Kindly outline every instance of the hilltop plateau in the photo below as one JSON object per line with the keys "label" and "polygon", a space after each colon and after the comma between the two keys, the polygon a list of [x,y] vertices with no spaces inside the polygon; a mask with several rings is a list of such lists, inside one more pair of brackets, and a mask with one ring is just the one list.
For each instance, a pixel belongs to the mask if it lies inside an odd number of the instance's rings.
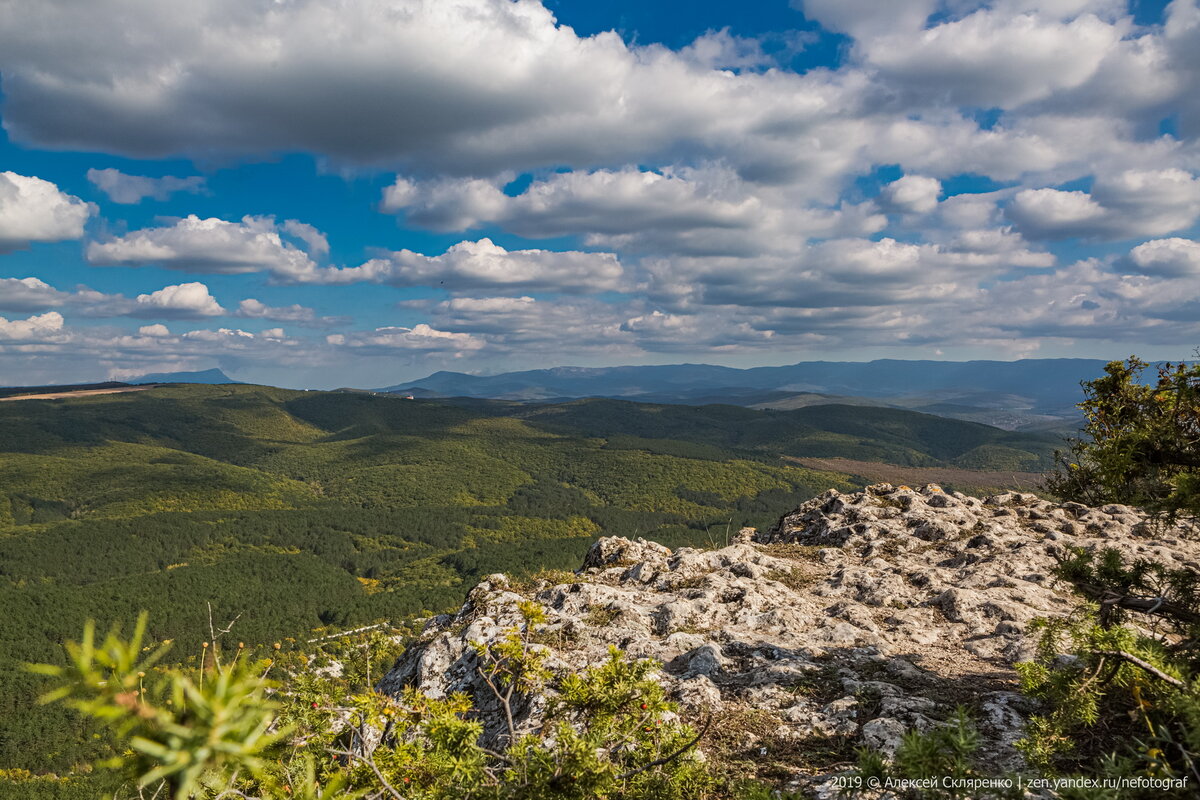
{"label": "hilltop plateau", "polygon": [[[742,530],[732,545],[715,549],[669,548],[644,540],[602,538],[592,546],[577,573],[521,587],[500,573],[482,580],[456,614],[435,617],[378,686],[394,696],[411,686],[435,698],[462,691],[477,699],[486,745],[496,745],[506,728],[499,706],[481,677],[478,645],[493,645],[524,620],[521,604],[531,599],[545,609],[547,620],[532,631],[534,646],[547,650],[549,668],[562,675],[605,660],[611,647],[662,663],[658,678],[694,725],[708,731],[698,745],[705,754],[757,778],[831,797],[831,774],[852,765],[858,745],[893,755],[905,731],[941,727],[963,706],[980,731],[979,765],[993,775],[1025,767],[1015,746],[1036,703],[1018,693],[1014,663],[1034,656],[1033,619],[1064,617],[1079,601],[1051,576],[1056,565],[1076,548],[1113,548],[1129,558],[1152,558],[1171,568],[1200,568],[1200,545],[1184,527],[1158,527],[1135,509],[1115,504],[1093,509],[1076,503],[1054,504],[1031,494],[1003,493],[982,500],[929,485],[916,489],[879,483],[848,495],[832,489],[794,509],[766,531]],[[517,733],[537,729],[554,694],[552,679],[549,692],[520,697],[513,707]]]}

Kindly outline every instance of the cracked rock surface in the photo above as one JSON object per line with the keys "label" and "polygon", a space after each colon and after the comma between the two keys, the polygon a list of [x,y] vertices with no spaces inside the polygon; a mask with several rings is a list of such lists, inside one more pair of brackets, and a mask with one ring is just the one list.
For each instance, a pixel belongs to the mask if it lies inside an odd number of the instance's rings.
{"label": "cracked rock surface", "polygon": [[[1031,657],[1033,642],[1027,628],[1034,618],[1067,614],[1078,601],[1050,576],[1057,559],[1073,547],[1118,549],[1127,556],[1153,558],[1170,567],[1200,569],[1200,543],[1185,538],[1182,528],[1158,529],[1138,510],[1114,504],[1095,509],[1073,503],[1054,504],[1031,494],[1005,493],[982,500],[928,485],[917,489],[878,484],[851,495],[831,490],[797,508],[764,533],[745,528],[733,545],[717,550],[669,549],[652,542],[603,537],[593,545],[574,581],[557,585],[541,584],[531,594],[548,611],[549,623],[538,631],[537,641],[549,650],[549,667],[566,672],[604,660],[610,646],[664,663],[659,678],[688,716],[712,716],[729,730],[746,728],[744,747],[778,760],[798,778],[824,768],[804,759],[819,744],[835,743],[843,754],[864,743],[891,753],[906,730],[940,724],[961,703],[971,710],[983,734],[985,755],[998,770],[1020,765],[1013,746],[1031,709],[1017,693],[1012,663]],[[519,595],[501,574],[480,582],[457,614],[435,617],[378,686],[390,694],[411,685],[434,697],[462,691],[474,696],[485,724],[484,746],[497,744],[503,725],[494,699],[476,671],[479,662],[471,643],[494,641],[519,622]],[[516,718],[523,731],[537,728],[546,698],[533,696],[518,703]],[[751,714],[757,724],[738,727]]]}

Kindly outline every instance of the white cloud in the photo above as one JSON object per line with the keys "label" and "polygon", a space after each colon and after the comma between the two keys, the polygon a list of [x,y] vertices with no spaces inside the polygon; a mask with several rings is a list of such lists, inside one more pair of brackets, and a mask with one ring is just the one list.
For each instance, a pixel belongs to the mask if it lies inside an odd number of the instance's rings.
{"label": "white cloud", "polygon": [[445,179],[418,183],[402,177],[384,192],[384,210],[403,211],[408,222],[440,230],[460,230],[492,224],[529,239],[579,235],[586,246],[630,253],[683,253],[699,255],[750,255],[802,247],[805,236],[858,235],[879,232],[888,222],[873,203],[843,204],[833,208],[816,206],[791,187],[767,187],[751,184],[725,165],[705,164],[699,167],[684,167],[652,171],[632,167],[555,173],[531,182],[521,193],[511,197],[500,190],[506,176],[494,181],[478,179]]}
{"label": "white cloud", "polygon": [[738,351],[759,348],[771,340],[773,331],[757,329],[727,310],[706,309],[696,312],[667,312],[638,301],[612,303],[576,298],[541,300],[527,297],[458,297],[430,305],[433,323],[439,326],[471,333],[488,344],[483,353],[525,355],[531,353],[597,355],[619,358],[654,352]]}
{"label": "white cloud", "polygon": [[214,218],[202,219],[192,214],[169,226],[144,229],[103,241],[90,242],[85,253],[90,263],[103,266],[156,266],[195,272],[219,274],[237,274],[266,271],[283,280],[301,280],[313,274],[317,267],[306,252],[282,240],[274,218],[246,216],[238,223]]}
{"label": "white cloud", "polygon": [[312,369],[319,373],[340,363],[333,352],[323,344],[287,338],[278,328],[256,334],[231,328],[192,330],[177,334],[161,324],[142,325],[133,333],[117,327],[72,327],[55,311],[26,320],[0,321],[0,366],[5,374],[20,374],[26,383],[121,379],[153,372],[207,369],[216,365],[235,375],[244,372],[277,369],[284,375]]}
{"label": "white cloud", "polygon": [[[708,69],[752,69],[774,65],[775,59],[764,50],[762,41],[755,38],[742,37],[731,34],[729,27],[718,30],[710,30],[679,51],[679,55],[686,60]],[[793,47],[798,45],[802,46],[802,42],[794,42]]]}
{"label": "white cloud", "polygon": [[1066,23],[1032,14],[1007,14],[981,10],[962,19],[945,22],[916,35],[903,31],[885,34],[860,43],[858,51],[865,62],[880,71],[884,78],[921,97],[946,101],[954,105],[1010,108],[1048,97],[1053,93],[1081,86],[1096,73],[1106,56],[1114,50],[1129,27],[1123,23],[1112,24],[1087,13]]}
{"label": "white cloud", "polygon": [[425,323],[420,323],[412,327],[386,326],[367,332],[353,332],[326,336],[326,342],[333,346],[371,355],[385,355],[394,354],[398,351],[415,351],[458,354],[482,349],[486,346],[483,340],[468,333],[438,330]]}
{"label": "white cloud", "polygon": [[30,277],[26,278],[0,278],[0,310],[13,311],[29,311],[62,306],[70,297],[69,293],[59,291],[38,278]]}
{"label": "white cloud", "polygon": [[1091,193],[1046,188],[1019,191],[1004,213],[1024,235],[1032,239],[1058,239],[1072,237],[1089,237],[1109,239],[1159,235],[1190,227],[1200,216],[1200,181],[1184,170],[1172,168],[1163,170],[1128,170],[1115,175],[1098,177]]}
{"label": "white cloud", "polygon": [[203,0],[166,12],[150,0],[97,0],[87,5],[51,0],[10,9],[0,40],[0,69],[5,74],[6,122],[15,140],[147,156],[178,154],[316,152],[360,163],[402,162],[474,174],[551,162],[583,165],[616,159],[627,163],[650,151],[662,152],[683,141],[704,148],[767,124],[805,118],[818,103],[819,81],[780,73],[733,75],[706,67],[659,46],[632,48],[611,32],[581,39],[535,0],[393,0],[351,5],[315,2],[249,5],[231,0]]}
{"label": "white cloud", "polygon": [[331,325],[339,321],[336,317],[319,317],[314,309],[297,304],[280,307],[272,307],[254,298],[248,298],[240,301],[236,316],[246,318],[298,323],[302,325],[319,327]]}
{"label": "white cloud", "polygon": [[793,7],[802,9],[806,17],[817,21],[829,30],[850,34],[858,39],[900,30],[911,33],[920,30],[937,5],[936,0],[889,0],[885,3],[874,0],[792,0]]}
{"label": "white cloud", "polygon": [[884,306],[929,303],[964,296],[984,281],[1017,269],[1053,266],[1053,255],[1029,251],[1019,237],[977,231],[965,233],[947,244],[913,244],[886,237],[878,241],[859,239],[839,239],[816,243],[790,255],[749,259],[718,257],[655,259],[647,261],[650,296],[673,304],[759,307],[788,306],[799,308]]}
{"label": "white cloud", "polygon": [[244,339],[251,340],[255,338],[255,334],[239,329],[220,328],[216,330],[204,329],[193,330],[182,334],[182,339],[209,342],[236,341]]}
{"label": "white cloud", "polygon": [[[0,309],[22,311],[49,309],[61,309],[67,313],[87,317],[132,317],[199,318],[224,314],[224,310],[210,294],[206,284],[194,282],[167,286],[152,292],[141,294],[132,299],[122,294],[108,294],[80,286],[71,291],[64,291],[51,286],[38,278],[0,278]],[[299,306],[288,309],[267,309],[283,314],[295,311]],[[250,313],[239,316],[255,316]]]}
{"label": "white cloud", "polygon": [[[87,249],[92,263],[230,274],[265,273],[273,283],[332,284],[363,282],[444,290],[450,297],[427,302],[428,318],[374,331],[344,332],[310,308],[255,291],[231,315],[298,325],[328,324],[340,344],[323,344],[307,352],[431,353],[448,358],[576,351],[611,356],[724,347],[856,346],[883,341],[1001,341],[1019,336],[1098,336],[1103,325],[1159,337],[1196,307],[1194,227],[1199,218],[1200,126],[1200,11],[1193,0],[1172,2],[1165,27],[1135,25],[1121,0],[794,0],[811,19],[854,38],[840,67],[796,73],[770,63],[771,44],[712,30],[680,50],[624,43],[614,32],[581,38],[536,0],[383,0],[367,4],[203,0],[171,8],[145,0],[13,3],[0,34],[6,126],[15,141],[150,156],[174,153],[222,160],[307,151],[332,170],[364,166],[401,172],[380,203],[413,228],[481,232],[437,255],[399,249],[350,267],[328,266],[329,242],[318,229],[295,220],[188,218],[94,242]],[[27,279],[0,282],[0,308],[23,313],[59,309],[66,315],[203,316],[224,312],[208,292],[154,303]],[[190,337],[142,334],[121,353],[156,347],[161,361],[205,358],[185,347],[266,348],[267,336],[226,328]],[[1041,243],[1070,238],[1129,241],[1127,256],[1061,268]],[[91,176],[117,200],[159,196],[173,187],[111,169]],[[872,200],[860,188],[884,164],[905,174]],[[946,197],[968,172],[1000,183],[998,191]],[[573,238],[557,252],[503,240],[491,229],[530,239]],[[78,239],[91,210],[47,184],[79,218],[71,234]],[[1159,135],[1161,120],[1178,121],[1178,135]],[[625,294],[615,303],[586,296],[600,292]]]}
{"label": "white cloud", "polygon": [[161,201],[167,200],[172,194],[180,191],[194,193],[204,191],[205,179],[200,176],[191,176],[184,178],[172,176],[154,177],[130,175],[113,168],[101,169],[91,168],[87,173],[88,180],[108,195],[113,202],[124,204],[136,204],[148,197]]}
{"label": "white cloud", "polygon": [[1143,274],[1168,278],[1193,278],[1200,277],[1200,243],[1189,239],[1175,237],[1148,241],[1132,248],[1125,263]]}
{"label": "white cloud", "polygon": [[728,170],[703,173],[687,170],[682,175],[664,174],[627,167],[620,170],[557,173],[532,183],[518,196],[508,197],[494,184],[476,179],[436,181],[429,185],[415,185],[401,178],[385,195],[385,209],[407,208],[407,219],[440,230],[461,230],[495,222],[524,237],[550,237],[575,234],[619,234],[652,229],[743,228],[752,226],[764,208]]}
{"label": "white cloud", "polygon": [[190,282],[182,284],[167,286],[151,293],[137,295],[135,306],[129,314],[136,316],[166,317],[173,318],[190,318],[221,315],[226,312],[210,294],[207,285],[197,282]]}
{"label": "white cloud", "polygon": [[35,315],[23,320],[10,320],[0,317],[0,339],[21,341],[26,340],[42,340],[60,332],[64,326],[64,319],[60,313],[51,311],[40,315]]}
{"label": "white cloud", "polygon": [[309,254],[314,258],[320,259],[328,255],[330,247],[326,236],[314,226],[294,220],[286,220],[282,227],[283,231],[303,241]]}
{"label": "white cloud", "polygon": [[466,241],[458,243],[439,256],[428,256],[405,249],[369,261],[358,267],[323,270],[314,280],[324,283],[376,282],[399,286],[434,286],[452,292],[461,292],[483,287],[520,291],[537,290],[567,292],[598,291],[620,288],[624,273],[618,260],[613,254],[572,251],[524,250],[508,251],[485,238],[476,242]]}
{"label": "white cloud", "polygon": [[94,208],[80,199],[62,192],[50,181],[3,171],[0,175],[0,254],[24,248],[34,242],[49,242],[82,238],[84,227]]}
{"label": "white cloud", "polygon": [[940,181],[934,178],[916,175],[906,175],[901,178],[885,186],[880,195],[880,203],[885,210],[908,214],[927,214],[937,207],[942,188]]}

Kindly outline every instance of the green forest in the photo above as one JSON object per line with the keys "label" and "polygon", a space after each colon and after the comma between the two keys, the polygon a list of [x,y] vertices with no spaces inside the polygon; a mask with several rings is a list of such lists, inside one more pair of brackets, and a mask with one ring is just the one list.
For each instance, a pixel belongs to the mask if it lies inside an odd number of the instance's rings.
{"label": "green forest", "polygon": [[836,406],[765,412],[730,406],[685,407],[591,399],[550,405],[413,400],[355,392],[307,392],[246,385],[189,385],[83,398],[0,402],[0,676],[0,768],[63,773],[96,757],[105,740],[70,710],[36,705],[41,679],[21,669],[22,663],[62,658],[61,644],[93,618],[101,629],[149,611],[151,640],[173,639],[177,658],[193,654],[210,635],[210,612],[223,623],[237,618],[233,635],[248,643],[302,643],[313,632],[385,621],[396,624],[453,607],[482,575],[501,571],[520,576],[546,569],[574,569],[597,535],[644,536],[672,546],[721,544],[742,525],[767,526],[799,503],[829,487],[850,490],[863,482],[854,476],[799,468],[783,457],[840,457],[907,465],[1038,471],[1050,465],[1057,440],[899,410]]}

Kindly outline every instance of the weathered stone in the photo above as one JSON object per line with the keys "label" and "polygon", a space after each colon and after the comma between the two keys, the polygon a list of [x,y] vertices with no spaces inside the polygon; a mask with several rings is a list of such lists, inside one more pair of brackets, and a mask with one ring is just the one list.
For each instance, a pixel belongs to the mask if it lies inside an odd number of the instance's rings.
{"label": "weathered stone", "polygon": [[[1015,768],[1021,762],[1014,745],[1032,708],[1016,694],[1012,663],[1033,653],[1028,623],[1036,617],[1068,614],[1076,602],[1065,585],[1049,580],[1058,559],[1072,548],[1114,547],[1128,556],[1152,557],[1171,567],[1200,566],[1200,544],[1180,530],[1163,530],[1129,507],[1049,503],[1029,493],[1002,493],[983,500],[929,486],[913,490],[879,483],[853,495],[830,491],[800,506],[767,531],[741,530],[729,546],[715,550],[669,549],[652,542],[603,537],[593,545],[573,582],[537,589],[533,598],[546,608],[549,622],[539,641],[549,642],[549,666],[565,672],[603,661],[611,645],[664,664],[657,677],[687,716],[698,721],[713,710],[756,708],[776,718],[781,738],[798,741],[814,736],[844,736],[891,754],[906,730],[941,724],[960,703],[973,709],[981,728],[985,757],[999,768]],[[459,613],[434,618],[378,686],[393,694],[410,685],[437,697],[463,690],[477,699],[485,726],[484,745],[494,746],[502,731],[497,705],[477,673],[478,658],[471,642],[494,642],[520,621],[518,595],[503,576],[493,575],[474,588]],[[522,698],[514,710],[521,731],[538,727],[547,697]],[[820,545],[819,552],[796,559],[791,544]]]}

